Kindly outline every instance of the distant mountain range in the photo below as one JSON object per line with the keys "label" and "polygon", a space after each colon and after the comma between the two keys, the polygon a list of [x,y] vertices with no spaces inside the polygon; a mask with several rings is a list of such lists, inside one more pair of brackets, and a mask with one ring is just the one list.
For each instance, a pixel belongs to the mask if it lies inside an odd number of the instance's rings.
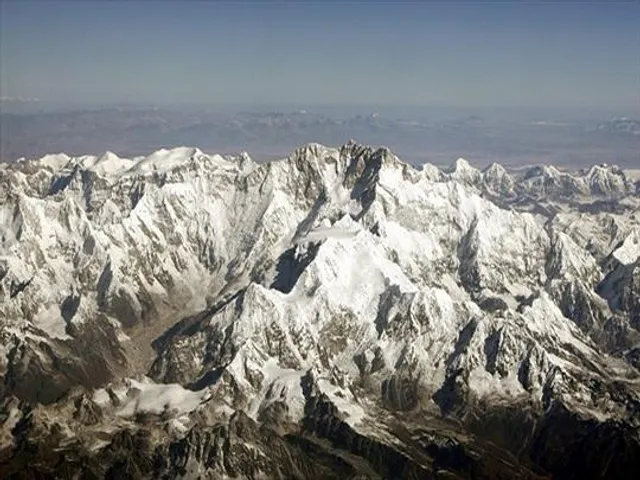
{"label": "distant mountain range", "polygon": [[486,165],[497,162],[507,165],[549,163],[573,167],[587,166],[596,163],[611,163],[626,167],[637,165],[640,140],[637,121],[622,119],[603,122],[593,119],[581,120],[542,118],[532,121],[526,117],[467,114],[437,115],[429,110],[405,116],[376,112],[346,115],[317,112],[310,110],[229,112],[207,109],[123,108],[93,110],[53,111],[34,113],[3,113],[1,118],[2,134],[0,157],[7,162],[22,157],[38,157],[50,152],[63,151],[76,155],[96,154],[109,149],[125,156],[133,156],[172,145],[197,145],[202,149],[228,153],[252,151],[258,161],[284,156],[298,145],[313,141],[329,144],[342,144],[352,137],[364,143],[384,144],[398,152],[406,159],[417,164],[428,162],[445,165],[461,156]]}
{"label": "distant mountain range", "polygon": [[640,135],[640,120],[634,120],[623,117],[609,120],[598,125],[597,129],[603,131],[614,132],[618,133],[636,135]]}

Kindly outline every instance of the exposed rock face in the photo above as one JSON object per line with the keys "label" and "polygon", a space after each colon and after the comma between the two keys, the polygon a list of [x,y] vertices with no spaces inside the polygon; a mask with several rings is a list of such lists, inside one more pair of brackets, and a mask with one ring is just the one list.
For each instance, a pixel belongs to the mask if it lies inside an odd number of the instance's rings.
{"label": "exposed rock face", "polygon": [[225,158],[186,148],[162,150],[143,158],[49,156],[0,168],[0,313],[3,445],[2,476],[20,478],[63,472],[113,478],[539,478],[621,478],[638,466],[640,403],[640,200],[622,171],[614,167],[597,167],[573,176],[550,167],[533,168],[518,176],[495,164],[481,172],[461,158],[448,172],[406,165],[389,151],[350,143],[338,149],[308,144],[286,159],[258,166],[247,157]]}

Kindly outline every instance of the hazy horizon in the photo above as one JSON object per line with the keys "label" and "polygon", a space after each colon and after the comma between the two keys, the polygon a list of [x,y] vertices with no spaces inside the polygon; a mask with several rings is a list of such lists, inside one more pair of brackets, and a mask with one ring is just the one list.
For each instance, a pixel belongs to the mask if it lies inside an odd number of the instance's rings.
{"label": "hazy horizon", "polygon": [[613,163],[628,168],[640,165],[640,117],[631,115],[627,121],[623,110],[540,108],[392,107],[380,107],[249,106],[173,105],[165,107],[151,105],[62,107],[37,103],[14,103],[14,109],[3,109],[0,118],[1,133],[0,160],[11,161],[21,157],[34,158],[49,153],[64,152],[71,155],[100,154],[108,150],[123,156],[146,155],[158,149],[184,145],[198,147],[206,151],[226,154],[247,151],[258,161],[284,157],[303,144],[314,142],[337,146],[353,139],[366,144],[388,146],[404,160],[418,164],[427,162],[446,166],[461,156],[479,166],[495,162],[512,166],[547,163],[576,168],[598,163]]}

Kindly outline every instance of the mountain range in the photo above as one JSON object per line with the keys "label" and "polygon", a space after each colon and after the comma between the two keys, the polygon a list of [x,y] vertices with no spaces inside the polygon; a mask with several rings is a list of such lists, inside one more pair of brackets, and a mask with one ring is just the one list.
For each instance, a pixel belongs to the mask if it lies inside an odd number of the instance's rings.
{"label": "mountain range", "polygon": [[623,169],[605,164],[574,172],[546,165],[511,170],[494,163],[480,171],[462,158],[447,169],[406,164],[387,148],[374,148],[351,141],[338,149],[309,143],[282,160],[258,163],[247,155],[207,154],[196,148],[178,147],[128,159],[109,152],[98,156],[57,154],[0,165],[0,424],[0,475],[10,478],[635,478],[640,458],[640,182]]}

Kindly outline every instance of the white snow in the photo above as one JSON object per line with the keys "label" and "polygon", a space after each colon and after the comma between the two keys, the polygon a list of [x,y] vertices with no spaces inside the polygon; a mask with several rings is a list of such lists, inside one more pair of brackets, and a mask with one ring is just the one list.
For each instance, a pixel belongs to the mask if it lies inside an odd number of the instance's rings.
{"label": "white snow", "polygon": [[262,391],[254,398],[248,410],[248,414],[256,420],[258,417],[258,411],[267,407],[272,403],[278,401],[283,402],[288,408],[289,417],[294,421],[300,420],[304,415],[304,406],[305,402],[301,384],[301,378],[306,372],[303,370],[297,370],[281,368],[275,359],[270,358],[263,365],[259,367],[264,375]]}
{"label": "white snow", "polygon": [[340,413],[344,415],[346,423],[353,427],[359,425],[366,417],[365,411],[357,402],[357,401],[353,395],[349,390],[338,387],[326,379],[320,378],[317,383],[320,391],[327,395],[333,404],[336,406]]}
{"label": "white snow", "polygon": [[136,163],[132,160],[118,157],[117,155],[111,152],[105,152],[102,156],[97,159],[89,169],[101,176],[107,177],[121,173],[131,168]]}
{"label": "white snow", "polygon": [[201,404],[209,398],[208,390],[196,391],[188,390],[178,384],[156,384],[151,380],[146,378],[142,381],[138,381],[131,379],[127,380],[127,391],[125,400],[122,406],[117,413],[119,416],[128,417],[132,416],[140,412],[158,414],[168,411],[176,411],[180,414],[188,413],[194,410]]}
{"label": "white snow", "polygon": [[625,265],[629,265],[635,263],[640,256],[640,230],[636,230],[627,236],[622,245],[613,252],[613,256],[620,262]]}
{"label": "white snow", "polygon": [[317,227],[311,231],[304,237],[299,242],[302,240],[312,242],[323,240],[330,238],[350,238],[356,235],[358,233],[356,231],[335,227]]}
{"label": "white snow", "polygon": [[66,321],[62,318],[59,307],[52,305],[39,311],[33,321],[34,325],[48,333],[50,337],[64,340],[72,338],[66,333]]}

